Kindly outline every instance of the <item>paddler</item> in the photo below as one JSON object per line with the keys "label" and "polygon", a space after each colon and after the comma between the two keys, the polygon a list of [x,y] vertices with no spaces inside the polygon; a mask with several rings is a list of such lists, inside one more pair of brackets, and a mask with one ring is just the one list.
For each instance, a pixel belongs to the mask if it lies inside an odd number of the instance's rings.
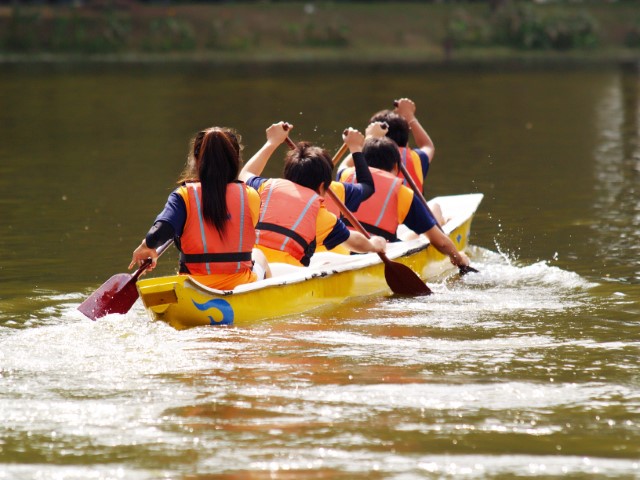
{"label": "paddler", "polygon": [[[260,176],[273,153],[287,138],[293,126],[282,121],[268,127],[266,131],[267,140],[263,147],[247,162],[238,177],[259,192],[262,201],[257,229],[256,246],[264,253],[269,262],[280,262],[298,266],[308,266],[318,244],[322,244],[330,250],[343,243],[349,250],[361,253],[385,251],[386,241],[377,235],[369,239],[358,232],[348,230],[343,222],[326,208],[323,196],[331,184],[333,167],[331,158],[325,150],[306,142],[298,142],[294,149],[288,151],[285,158],[283,178],[265,178]],[[358,135],[354,129],[348,129],[344,137],[345,141],[351,136]]]}
{"label": "paddler", "polygon": [[153,260],[147,271],[155,269],[158,255],[155,249],[173,237],[180,252],[179,273],[191,275],[197,281],[212,288],[230,290],[239,285],[253,282],[270,276],[270,268],[262,252],[254,247],[256,236],[255,225],[259,219],[260,197],[256,191],[238,180],[242,162],[239,135],[230,128],[212,127],[198,133],[191,141],[187,164],[178,182],[180,186],[171,193],[164,208],[143,240],[133,253],[129,269],[142,264],[148,257]]}
{"label": "paddler", "polygon": [[[365,140],[363,154],[372,174],[376,188],[375,193],[361,204],[359,210],[353,214],[369,233],[381,236],[390,242],[398,241],[397,230],[401,224],[417,234],[424,234],[438,251],[447,256],[453,264],[459,267],[469,266],[469,259],[465,253],[457,250],[451,239],[441,231],[435,219],[416,196],[411,188],[405,186],[398,176],[398,165],[401,160],[399,151],[394,141],[385,136],[379,137],[370,136]],[[344,182],[357,182],[357,174],[352,166],[340,171],[340,179]]]}

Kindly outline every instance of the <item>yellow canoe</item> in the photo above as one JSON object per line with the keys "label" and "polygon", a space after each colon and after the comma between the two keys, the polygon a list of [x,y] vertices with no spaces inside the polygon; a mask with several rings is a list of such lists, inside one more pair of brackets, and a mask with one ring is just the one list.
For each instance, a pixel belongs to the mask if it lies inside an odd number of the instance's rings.
{"label": "yellow canoe", "polygon": [[[271,264],[274,276],[269,279],[240,286],[230,292],[208,288],[186,275],[179,275],[139,280],[137,286],[140,297],[152,320],[165,321],[178,330],[198,326],[223,325],[247,326],[263,320],[299,313],[330,305],[338,305],[347,299],[391,292],[384,278],[384,266],[377,254],[370,254],[346,256],[327,252],[314,255],[310,267],[297,267],[281,264]],[[386,255],[391,259],[405,264],[425,279],[452,267],[448,260],[430,245],[426,239],[422,237],[414,240],[389,244]],[[472,219],[482,199],[483,194],[467,194],[435,197],[448,221],[442,228],[462,251],[468,245]]]}

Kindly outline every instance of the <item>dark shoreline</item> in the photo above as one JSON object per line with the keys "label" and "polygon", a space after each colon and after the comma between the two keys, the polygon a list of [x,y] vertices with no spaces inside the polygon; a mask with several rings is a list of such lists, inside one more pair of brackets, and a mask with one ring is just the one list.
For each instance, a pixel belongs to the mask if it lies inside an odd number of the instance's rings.
{"label": "dark shoreline", "polygon": [[613,57],[590,57],[566,55],[544,56],[533,56],[527,55],[496,58],[456,58],[448,60],[440,59],[392,59],[374,58],[364,59],[342,58],[224,58],[212,56],[178,55],[73,55],[49,54],[27,55],[5,54],[0,56],[0,70],[41,68],[46,69],[110,68],[157,69],[162,70],[180,68],[214,70],[223,69],[230,72],[272,73],[294,71],[346,71],[385,72],[398,71],[539,71],[584,71],[621,70],[640,73],[640,55],[625,55]]}
{"label": "dark shoreline", "polygon": [[[315,2],[312,9],[305,2],[238,2],[179,4],[148,4],[131,0],[115,8],[98,8],[88,3],[79,7],[36,5],[0,8],[0,69],[40,66],[47,68],[173,68],[224,69],[243,72],[314,71],[319,68],[331,71],[425,71],[460,70],[487,71],[623,69],[640,72],[640,19],[636,2],[624,1],[608,4],[593,2],[540,4],[515,0],[504,0],[501,9],[492,12],[487,2],[426,3],[416,2]],[[570,43],[546,44],[517,41],[523,35],[536,33],[549,37],[574,38]],[[503,38],[509,32],[510,42]],[[511,30],[503,25],[508,20]]]}

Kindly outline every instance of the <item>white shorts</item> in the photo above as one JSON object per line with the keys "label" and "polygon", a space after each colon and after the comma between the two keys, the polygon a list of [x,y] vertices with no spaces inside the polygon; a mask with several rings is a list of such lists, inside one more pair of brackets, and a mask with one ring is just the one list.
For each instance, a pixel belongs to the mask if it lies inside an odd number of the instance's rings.
{"label": "white shorts", "polygon": [[256,262],[254,262],[252,270],[257,276],[257,280],[261,280],[265,279],[266,272],[264,268],[259,264]]}

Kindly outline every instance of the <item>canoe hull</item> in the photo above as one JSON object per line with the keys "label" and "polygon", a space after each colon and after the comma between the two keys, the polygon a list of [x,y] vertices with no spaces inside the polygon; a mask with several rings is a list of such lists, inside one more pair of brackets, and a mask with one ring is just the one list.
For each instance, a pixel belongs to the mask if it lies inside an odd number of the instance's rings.
{"label": "canoe hull", "polygon": [[[268,319],[305,312],[322,307],[336,306],[350,298],[391,293],[384,277],[384,265],[375,254],[339,257],[329,254],[317,254],[316,264],[308,268],[297,269],[293,267],[294,272],[280,275],[265,281],[242,286],[233,291],[223,291],[207,288],[186,275],[180,275],[140,280],[137,285],[143,303],[151,319],[167,322],[178,330],[200,326],[223,325],[248,326]],[[423,278],[427,279],[452,267],[448,260],[423,239],[391,245],[387,254],[390,258],[408,266]],[[464,204],[468,212],[463,212],[454,224],[445,226],[445,230],[460,251],[468,246],[473,215],[482,197],[481,193],[439,198],[444,199],[455,199]]]}

